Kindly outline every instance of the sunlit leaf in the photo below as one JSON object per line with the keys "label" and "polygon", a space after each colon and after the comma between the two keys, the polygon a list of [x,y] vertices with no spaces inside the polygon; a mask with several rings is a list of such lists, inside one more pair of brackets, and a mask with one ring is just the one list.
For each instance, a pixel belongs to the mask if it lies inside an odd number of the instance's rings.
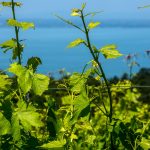
{"label": "sunlit leaf", "polygon": [[0,113],[0,135],[10,134],[11,128],[10,122],[5,118],[1,112]]}
{"label": "sunlit leaf", "polygon": [[72,48],[81,44],[85,42],[83,39],[79,38],[69,44],[67,47],[70,48]]}
{"label": "sunlit leaf", "polygon": [[101,48],[99,51],[100,52],[103,54],[106,59],[110,59],[115,58],[122,56],[122,54],[115,48],[117,48],[116,45],[112,44],[111,45],[107,45]]}
{"label": "sunlit leaf", "polygon": [[48,89],[49,82],[49,78],[47,76],[40,74],[34,74],[33,79],[32,88],[33,92],[37,95],[42,95],[42,93]]}
{"label": "sunlit leaf", "polygon": [[[0,2],[1,5],[5,7],[12,7],[12,2]],[[16,6],[20,7],[22,4],[23,3],[17,2],[13,2],[14,6]]]}
{"label": "sunlit leaf", "polygon": [[21,128],[19,123],[19,119],[16,113],[13,113],[13,115],[11,119],[11,128],[12,136],[14,141],[20,141],[21,139]]}
{"label": "sunlit leaf", "polygon": [[8,19],[7,22],[8,25],[10,26],[14,26],[24,29],[22,30],[26,30],[30,28],[34,28],[34,26],[35,28],[34,23],[26,22],[19,22],[16,20],[12,19]]}
{"label": "sunlit leaf", "polygon": [[82,11],[86,6],[86,3],[83,3],[81,9],[82,7]]}
{"label": "sunlit leaf", "polygon": [[27,108],[27,104],[23,101],[18,101],[17,105],[18,107],[18,108],[14,110],[11,120],[11,124],[12,126],[11,130],[14,141],[20,141],[21,139],[21,131],[23,130],[27,132],[36,131],[41,127],[43,126],[43,122],[41,120],[41,116],[37,111],[36,113],[36,108],[30,105],[29,104]]}
{"label": "sunlit leaf", "polygon": [[55,149],[64,147],[64,146],[66,143],[66,141],[64,140],[60,141],[52,141],[48,143],[44,144],[41,146],[40,147],[40,148],[47,149]]}
{"label": "sunlit leaf", "polygon": [[4,52],[8,51],[7,50],[16,48],[17,45],[14,39],[9,39],[11,40],[8,40],[4,42],[1,44],[0,45],[1,48],[4,49]]}
{"label": "sunlit leaf", "polygon": [[78,73],[72,73],[74,74],[70,77],[69,82],[70,80],[71,91],[74,92],[79,93],[85,86],[85,84],[87,80],[88,79],[84,78],[85,77]]}
{"label": "sunlit leaf", "polygon": [[143,138],[142,139],[142,140],[140,144],[141,147],[145,150],[149,150],[150,148],[150,140]]}
{"label": "sunlit leaf", "polygon": [[0,75],[0,90],[8,90],[8,88],[12,83],[11,79],[7,76],[9,75]]}
{"label": "sunlit leaf", "polygon": [[25,94],[30,91],[31,87],[32,87],[32,83],[33,71],[31,70],[26,69],[23,71],[22,72],[20,75],[19,77],[18,75],[18,83],[24,93]]}
{"label": "sunlit leaf", "polygon": [[88,29],[92,29],[100,25],[102,23],[98,22],[90,22],[88,25]]}
{"label": "sunlit leaf", "polygon": [[72,10],[71,16],[80,16],[81,14],[80,15],[80,10],[75,8],[73,9]]}
{"label": "sunlit leaf", "polygon": [[10,65],[10,68],[8,68],[8,71],[18,76],[20,76],[22,73],[23,72],[27,69],[17,63],[14,63]]}
{"label": "sunlit leaf", "polygon": [[[3,51],[5,54],[8,50],[12,50],[12,58],[14,61],[17,57],[19,52],[21,53],[23,50],[24,46],[21,44],[19,42],[17,46],[17,43],[15,39],[10,39],[12,40],[8,40],[4,42],[1,44],[0,43],[0,47],[4,50]],[[18,46],[19,44],[19,49],[18,51]]]}
{"label": "sunlit leaf", "polygon": [[23,111],[17,112],[18,117],[22,125],[26,131],[31,131],[32,129],[32,127],[34,127],[38,128],[43,126],[43,124],[40,119],[40,114],[34,111],[30,111],[26,110],[27,111]]}
{"label": "sunlit leaf", "polygon": [[32,89],[35,94],[40,95],[46,90],[48,89],[49,82],[49,78],[47,76],[40,74],[33,73],[33,70],[28,69],[16,63],[12,64],[11,65],[11,66],[8,70],[8,71],[17,75],[18,77],[18,83],[22,90],[25,94],[30,90]]}

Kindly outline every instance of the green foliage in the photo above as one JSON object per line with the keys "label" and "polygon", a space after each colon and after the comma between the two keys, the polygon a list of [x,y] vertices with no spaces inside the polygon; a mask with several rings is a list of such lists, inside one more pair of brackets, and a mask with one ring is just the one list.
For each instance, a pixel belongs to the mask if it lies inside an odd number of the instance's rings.
{"label": "green foliage", "polygon": [[[92,22],[86,25],[85,17],[94,14],[90,13],[84,15],[83,11],[87,5],[83,3],[81,9],[73,9],[71,15],[80,17],[83,24],[83,29],[74,24],[70,21],[64,19],[58,16],[57,17],[80,30],[85,34],[86,38],[85,40],[79,38],[69,44],[68,48],[70,48],[83,44],[88,48],[93,58],[93,60],[86,64],[81,74],[75,72],[70,76],[61,80],[53,80],[45,75],[37,73],[37,66],[43,63],[40,58],[36,57],[29,58],[25,66],[21,65],[21,60],[11,64],[7,70],[10,75],[11,72],[15,76],[0,74],[0,149],[5,150],[14,150],[19,149],[23,150],[30,149],[51,149],[61,150],[75,149],[84,150],[88,149],[95,150],[99,149],[132,150],[146,150],[150,149],[150,130],[149,113],[150,109],[149,105],[142,103],[139,99],[141,93],[135,88],[130,88],[133,84],[130,80],[119,81],[115,84],[109,84],[106,77],[99,59],[100,52],[106,59],[116,58],[122,55],[114,44],[104,46],[100,49],[98,49],[90,42],[89,31],[99,25],[99,22]],[[9,50],[13,51],[12,57],[14,60],[18,57],[19,60],[24,47],[20,43],[19,36],[19,28],[23,28],[25,30],[34,27],[33,23],[19,22],[14,19],[9,19],[8,24],[15,27],[16,39],[12,39],[0,44],[1,49],[5,52]],[[0,2],[4,6],[13,7],[11,2]],[[17,2],[13,2],[15,6],[20,6],[21,4]],[[63,87],[63,89],[57,89],[57,87]],[[50,87],[55,87],[55,91]]]}
{"label": "green foliage", "polygon": [[35,72],[37,68],[37,67],[42,64],[42,62],[40,58],[38,57],[32,57],[28,59],[27,64],[28,68],[30,68],[31,67]]}
{"label": "green foliage", "polygon": [[9,71],[10,72],[16,75],[17,75],[18,79],[18,83],[20,87],[24,93],[25,94],[31,90],[33,90],[33,92],[37,95],[42,95],[44,91],[46,91],[48,88],[49,82],[49,78],[47,76],[40,74],[38,74],[34,73],[32,68],[30,69],[28,69],[16,63],[10,65],[12,66],[8,69]]}
{"label": "green foliage", "polygon": [[[5,7],[12,7],[12,2],[0,2],[1,5]],[[22,4],[19,2],[13,2],[14,5],[20,7]]]}
{"label": "green foliage", "polygon": [[88,29],[92,29],[100,25],[100,22],[90,22],[88,25]]}
{"label": "green foliage", "polygon": [[0,84],[1,82],[0,86],[0,90],[5,90],[6,92],[12,83],[11,80],[8,75],[0,75]]}
{"label": "green foliage", "polygon": [[112,44],[113,45],[107,45],[101,48],[99,51],[100,52],[103,54],[106,59],[110,59],[115,58],[122,56],[121,52],[120,54],[119,51],[115,48],[117,48],[116,45]]}
{"label": "green foliage", "polygon": [[6,41],[1,44],[0,45],[1,48],[5,50],[2,51],[5,53],[9,50],[12,50],[12,60],[16,60],[18,55],[18,46],[19,46],[20,53],[21,52],[23,52],[24,45],[19,43],[18,44],[17,46],[17,42],[16,39],[12,39],[7,41]]}
{"label": "green foliage", "polygon": [[34,28],[35,27],[33,23],[25,22],[19,22],[14,19],[8,19],[7,22],[8,25],[10,26],[22,28],[23,30],[27,30],[31,28]]}
{"label": "green foliage", "polygon": [[0,136],[7,134],[9,134],[10,133],[11,125],[10,123],[1,112],[0,114],[0,129],[1,133],[0,131]]}
{"label": "green foliage", "polygon": [[72,48],[81,44],[85,42],[83,39],[78,38],[78,39],[75,40],[68,45],[68,48]]}
{"label": "green foliage", "polygon": [[64,140],[60,141],[62,140],[58,141],[54,141],[44,144],[41,146],[40,147],[40,148],[45,149],[54,149],[63,148],[66,143],[66,141]]}

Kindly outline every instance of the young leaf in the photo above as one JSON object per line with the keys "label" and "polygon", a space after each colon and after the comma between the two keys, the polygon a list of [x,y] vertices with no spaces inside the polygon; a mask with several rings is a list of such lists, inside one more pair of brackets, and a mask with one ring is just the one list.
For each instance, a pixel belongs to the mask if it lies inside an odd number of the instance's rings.
{"label": "young leaf", "polygon": [[7,50],[16,48],[17,45],[14,39],[9,39],[11,40],[8,40],[4,42],[1,44],[0,45],[1,48],[4,49],[4,52],[9,51]]}
{"label": "young leaf", "polygon": [[86,3],[83,3],[82,5],[82,9],[83,11],[86,6]]}
{"label": "young leaf", "polygon": [[77,121],[79,117],[88,117],[88,115],[90,111],[90,102],[88,97],[85,91],[83,91],[74,101],[74,114],[70,121],[71,124],[73,124]]}
{"label": "young leaf", "polygon": [[24,93],[25,94],[31,90],[32,89],[34,93],[38,95],[42,95],[43,92],[48,89],[49,82],[49,78],[47,76],[40,74],[33,73],[33,70],[28,69],[20,65],[21,64],[13,63],[15,64],[11,64],[11,67],[7,70],[10,72],[16,74],[18,78],[17,80],[19,85]]}
{"label": "young leaf", "polygon": [[28,68],[32,67],[32,68],[35,72],[36,70],[38,66],[38,65],[42,64],[42,62],[40,58],[38,57],[32,57],[28,59],[27,64]]}
{"label": "young leaf", "polygon": [[10,122],[5,118],[1,112],[0,113],[0,137],[1,135],[10,134],[11,128]]}
{"label": "young leaf", "polygon": [[16,63],[14,63],[10,65],[10,68],[8,68],[8,71],[18,76],[20,76],[22,73],[23,72],[27,69],[22,66]]}
{"label": "young leaf", "polygon": [[[12,6],[12,2],[0,2],[1,5],[5,7],[11,7]],[[17,2],[13,2],[14,6],[16,6],[20,7],[22,4],[23,3]]]}
{"label": "young leaf", "polygon": [[48,89],[49,82],[49,78],[47,76],[40,74],[34,74],[33,79],[32,88],[33,92],[37,95],[42,95],[42,93]]}
{"label": "young leaf", "polygon": [[87,80],[88,79],[84,78],[84,76],[78,73],[75,73],[70,77],[69,82],[70,80],[71,91],[74,92],[78,93],[81,92],[84,87]]}
{"label": "young leaf", "polygon": [[[17,58],[18,54],[18,48],[17,43],[15,39],[11,39],[9,40],[8,40],[4,42],[1,44],[0,45],[1,48],[4,49],[3,51],[5,54],[8,50],[12,50],[13,54],[12,59],[15,60]],[[23,45],[19,43],[19,48],[20,52],[22,52],[24,47]]]}
{"label": "young leaf", "polygon": [[99,51],[100,52],[103,54],[106,59],[110,59],[115,58],[122,56],[122,54],[115,48],[117,48],[116,45],[112,44],[111,45],[107,45],[101,48]]}
{"label": "young leaf", "polygon": [[142,139],[142,140],[140,144],[141,147],[145,150],[149,150],[150,148],[150,140],[143,138]]}
{"label": "young leaf", "polygon": [[52,149],[63,148],[66,143],[66,140],[63,140],[59,141],[52,141],[48,143],[44,144],[41,146],[40,147],[40,148],[47,149]]}
{"label": "young leaf", "polygon": [[21,139],[21,128],[19,123],[19,119],[16,113],[14,112],[12,117],[11,120],[11,130],[12,136],[14,141],[20,141]]}
{"label": "young leaf", "polygon": [[72,48],[81,44],[85,42],[83,39],[79,38],[77,39],[72,42],[66,47],[71,48]]}
{"label": "young leaf", "polygon": [[71,16],[81,16],[80,11],[81,10],[75,8],[73,9],[72,10]]}
{"label": "young leaf", "polygon": [[25,131],[31,131],[33,126],[34,127],[38,128],[43,126],[42,120],[41,122],[40,118],[40,114],[34,111],[27,110],[25,111],[18,111],[17,114],[21,124],[22,124],[23,128],[24,126]]}
{"label": "young leaf", "polygon": [[33,127],[37,129],[38,128],[43,126],[43,122],[41,120],[41,114],[37,112],[37,110],[33,105],[29,104],[27,108],[27,104],[23,101],[18,101],[17,105],[18,107],[17,111],[15,112],[21,124],[24,128],[25,131],[29,131],[33,130]]}
{"label": "young leaf", "polygon": [[7,22],[8,25],[11,26],[15,26],[23,29],[24,30],[28,30],[30,28],[34,28],[35,27],[33,23],[27,22],[19,22],[13,19],[8,19]]}
{"label": "young leaf", "polygon": [[0,90],[8,90],[8,88],[12,83],[11,79],[8,79],[10,78],[6,75],[0,75]]}
{"label": "young leaf", "polygon": [[102,23],[98,22],[90,22],[88,25],[88,29],[92,29],[100,25]]}
{"label": "young leaf", "polygon": [[18,83],[24,93],[25,94],[30,91],[31,87],[32,87],[32,83],[33,71],[28,69],[26,69],[23,71],[22,72],[18,78]]}

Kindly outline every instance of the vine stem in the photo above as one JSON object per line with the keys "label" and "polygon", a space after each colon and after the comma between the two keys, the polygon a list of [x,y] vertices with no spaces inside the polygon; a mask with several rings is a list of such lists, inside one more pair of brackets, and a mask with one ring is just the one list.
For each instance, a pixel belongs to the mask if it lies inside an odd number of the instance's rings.
{"label": "vine stem", "polygon": [[[21,53],[19,41],[19,27],[18,29],[15,25],[15,32],[17,44],[18,54],[17,55],[18,59],[18,63],[21,64]],[[11,0],[12,4],[12,9],[13,19],[16,20],[15,9],[14,0]]]}
{"label": "vine stem", "polygon": [[81,17],[84,27],[87,41],[88,47],[90,51],[90,53],[91,53],[93,58],[98,65],[99,69],[100,69],[104,80],[107,87],[108,95],[109,95],[110,105],[110,110],[109,119],[111,123],[112,121],[112,99],[110,87],[105,74],[103,69],[99,61],[98,60],[98,59],[95,55],[91,46],[91,44],[89,36],[88,29],[87,29],[83,14],[82,10],[81,12]]}
{"label": "vine stem", "polygon": [[[84,17],[83,12],[83,10],[81,10],[81,17],[84,28],[87,41],[87,45],[94,60],[98,65],[99,68],[102,74],[102,76],[106,85],[109,98],[110,105],[109,116],[109,120],[111,124],[112,120],[112,116],[113,112],[112,103],[112,97],[110,87],[104,71],[102,66],[98,59],[97,55],[96,57],[95,55],[92,48],[89,36],[89,30],[87,28]],[[111,134],[111,149],[113,150],[114,148],[113,139],[112,132]]]}

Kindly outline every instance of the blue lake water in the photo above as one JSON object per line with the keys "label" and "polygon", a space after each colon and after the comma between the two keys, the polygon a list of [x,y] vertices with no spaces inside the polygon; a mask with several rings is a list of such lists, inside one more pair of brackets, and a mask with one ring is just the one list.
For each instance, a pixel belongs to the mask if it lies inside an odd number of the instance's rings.
{"label": "blue lake water", "polygon": [[[83,46],[79,46],[75,48],[71,49],[66,48],[69,43],[79,37],[84,38],[84,36],[78,30],[71,28],[63,28],[36,28],[35,30],[21,31],[20,39],[25,39],[25,47],[23,55],[23,61],[25,65],[25,63],[29,57],[36,56],[41,57],[43,64],[39,67],[38,71],[42,73],[47,74],[50,72],[56,73],[60,69],[65,68],[69,72],[81,72],[84,66],[87,62],[91,60],[90,54],[87,48]],[[118,50],[122,53],[126,55],[128,54],[137,53],[138,55],[137,61],[140,65],[140,67],[150,67],[150,59],[146,55],[145,50],[150,50],[150,28],[117,28],[98,28],[91,31],[91,41],[99,48],[105,45],[110,44],[115,44],[118,46]],[[111,77],[115,75],[121,76],[123,73],[128,72],[128,67],[123,57],[116,59],[106,60],[101,56],[101,62],[108,77]],[[14,33],[13,29],[8,28],[4,28],[0,27],[0,43],[13,37]],[[0,69],[5,69],[9,66],[11,53],[5,54],[4,55],[1,49],[0,54]],[[140,69],[137,67],[135,67],[134,72],[138,71]]]}

